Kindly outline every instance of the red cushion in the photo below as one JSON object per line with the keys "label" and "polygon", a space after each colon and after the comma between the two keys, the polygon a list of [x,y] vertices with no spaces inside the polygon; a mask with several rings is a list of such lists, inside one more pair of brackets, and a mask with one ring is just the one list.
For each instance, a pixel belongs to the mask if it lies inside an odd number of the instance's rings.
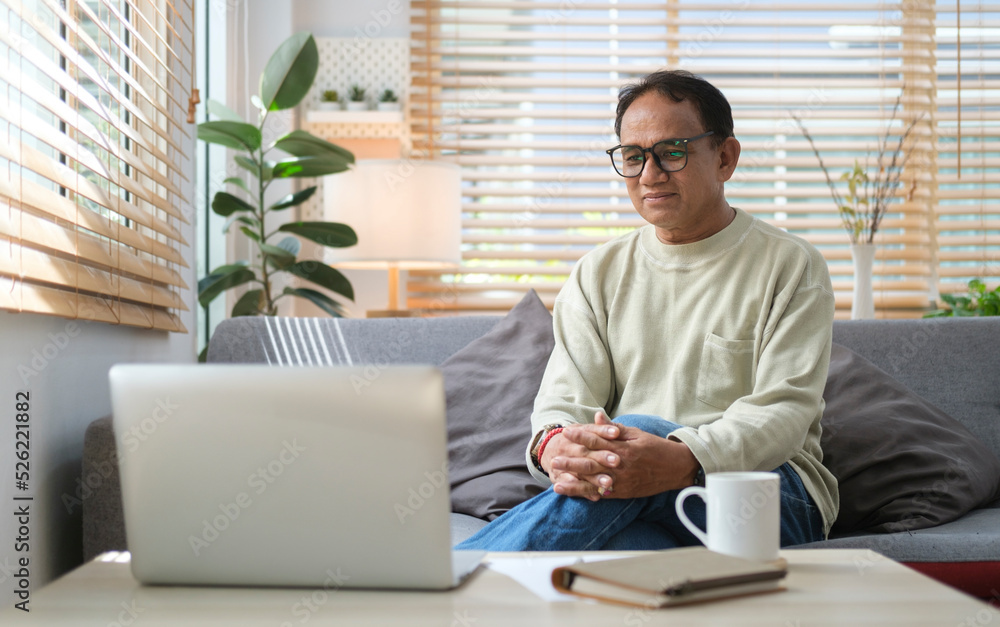
{"label": "red cushion", "polygon": [[983,599],[1000,599],[1000,561],[983,561],[981,562],[904,562],[905,565],[940,582],[958,589],[973,596]]}

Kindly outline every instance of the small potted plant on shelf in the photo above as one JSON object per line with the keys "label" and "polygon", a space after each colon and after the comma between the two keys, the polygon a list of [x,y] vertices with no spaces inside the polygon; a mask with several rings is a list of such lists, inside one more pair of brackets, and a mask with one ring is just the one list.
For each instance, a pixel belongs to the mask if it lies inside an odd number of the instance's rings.
{"label": "small potted plant on shelf", "polygon": [[400,103],[398,102],[398,98],[392,89],[386,89],[379,95],[378,110],[381,111],[400,111]]}
{"label": "small potted plant on shelf", "polygon": [[349,94],[349,100],[347,103],[347,109],[350,111],[365,111],[368,107],[365,99],[366,95],[366,89],[356,84],[355,84],[350,87]]}
{"label": "small potted plant on shelf", "polygon": [[325,90],[321,93],[319,109],[322,110],[340,110],[339,94],[337,90]]}

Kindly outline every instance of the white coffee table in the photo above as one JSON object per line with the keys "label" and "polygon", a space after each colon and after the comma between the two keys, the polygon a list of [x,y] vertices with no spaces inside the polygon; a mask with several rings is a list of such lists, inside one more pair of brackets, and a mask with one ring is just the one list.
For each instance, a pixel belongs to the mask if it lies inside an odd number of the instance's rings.
{"label": "white coffee table", "polygon": [[[639,627],[658,625],[757,625],[770,627],[843,626],[961,626],[1000,625],[1000,614],[991,606],[938,583],[910,569],[868,550],[795,550],[781,552],[789,564],[787,591],[669,609],[649,610],[583,601],[547,603],[508,577],[485,568],[463,586],[451,592],[402,592],[337,590],[157,587],[141,587],[130,575],[127,552],[114,561],[92,561],[32,594],[30,615],[10,608],[0,611],[1,625],[187,626],[194,625],[293,627],[299,625],[353,625],[463,627],[565,625],[575,627],[622,625]],[[487,559],[503,560],[527,554],[490,554]]]}

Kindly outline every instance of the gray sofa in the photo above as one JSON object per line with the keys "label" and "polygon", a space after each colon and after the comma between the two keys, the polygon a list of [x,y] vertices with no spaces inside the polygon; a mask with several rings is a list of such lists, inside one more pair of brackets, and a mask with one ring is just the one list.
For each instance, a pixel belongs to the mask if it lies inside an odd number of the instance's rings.
{"label": "gray sofa", "polygon": [[[966,426],[991,451],[1000,457],[1000,319],[959,319],[835,322],[833,340],[867,359]],[[266,363],[277,365],[303,365],[348,362],[355,364],[418,363],[441,364],[452,354],[489,331],[502,319],[498,316],[467,316],[447,318],[378,319],[289,319],[237,318],[220,323],[211,341],[208,356],[209,362]],[[945,524],[927,529],[875,534],[848,534],[805,546],[869,548],[979,596],[994,593],[1000,566],[1000,500]],[[110,418],[95,420],[86,433],[82,477],[102,477],[83,503],[84,547],[86,560],[106,550],[126,549],[126,542]],[[457,540],[468,536],[487,522],[461,514],[453,514],[453,534]]]}

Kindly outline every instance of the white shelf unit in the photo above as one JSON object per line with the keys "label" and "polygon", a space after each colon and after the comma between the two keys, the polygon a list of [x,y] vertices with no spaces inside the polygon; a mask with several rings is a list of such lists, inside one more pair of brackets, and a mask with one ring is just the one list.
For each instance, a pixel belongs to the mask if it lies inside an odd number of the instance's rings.
{"label": "white shelf unit", "polygon": [[403,124],[403,113],[399,111],[378,111],[374,110],[366,111],[326,110],[307,110],[305,120],[309,123],[319,124],[323,123],[336,124]]}

